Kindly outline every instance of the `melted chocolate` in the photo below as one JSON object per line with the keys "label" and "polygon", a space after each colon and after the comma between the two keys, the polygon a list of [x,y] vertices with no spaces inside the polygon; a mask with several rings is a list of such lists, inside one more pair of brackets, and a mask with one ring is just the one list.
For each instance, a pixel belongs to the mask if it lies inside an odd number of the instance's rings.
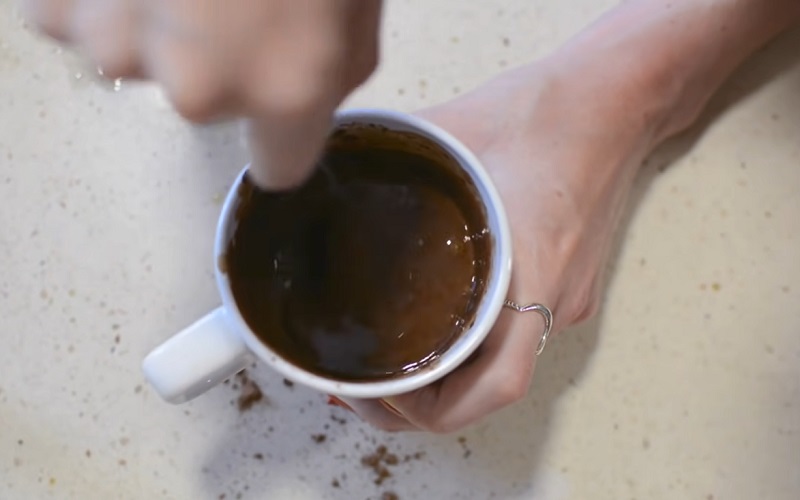
{"label": "melted chocolate", "polygon": [[372,126],[351,125],[334,132],[314,176],[302,187],[292,192],[270,193],[258,190],[246,177],[241,186],[236,228],[224,258],[235,299],[245,320],[258,337],[287,360],[311,372],[341,380],[378,380],[417,370],[439,357],[472,323],[487,282],[492,250],[484,210],[472,183],[446,151],[423,137]]}

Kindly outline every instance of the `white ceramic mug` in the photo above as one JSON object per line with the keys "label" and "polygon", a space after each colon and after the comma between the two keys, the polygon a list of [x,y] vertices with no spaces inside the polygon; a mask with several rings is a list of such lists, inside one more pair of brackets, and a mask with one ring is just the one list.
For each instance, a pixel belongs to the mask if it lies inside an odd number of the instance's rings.
{"label": "white ceramic mug", "polygon": [[492,245],[492,258],[487,284],[472,325],[434,362],[416,371],[389,379],[374,381],[340,381],[309,372],[281,357],[252,332],[242,317],[232,294],[228,275],[219,266],[234,231],[239,187],[246,169],[237,177],[226,198],[217,226],[214,254],[216,281],[222,301],[222,305],[153,350],[144,360],[143,368],[146,378],[162,398],[171,403],[182,403],[200,395],[244,368],[257,357],[288,379],[331,395],[353,398],[382,398],[412,391],[438,380],[466,360],[482,342],[494,324],[506,298],[511,274],[511,236],[504,208],[490,178],[477,158],[462,144],[448,133],[418,117],[394,111],[370,109],[355,109],[338,112],[335,119],[334,127],[350,124],[375,124],[397,131],[414,133],[432,140],[450,154],[473,181],[485,209]]}

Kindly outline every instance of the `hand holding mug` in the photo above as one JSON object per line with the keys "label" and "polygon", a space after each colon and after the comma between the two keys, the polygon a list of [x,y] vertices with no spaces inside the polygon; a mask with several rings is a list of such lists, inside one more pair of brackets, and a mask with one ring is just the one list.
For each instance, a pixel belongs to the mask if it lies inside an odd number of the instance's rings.
{"label": "hand holding mug", "polygon": [[[452,134],[479,157],[492,178],[506,208],[513,237],[514,260],[509,296],[519,303],[540,302],[551,309],[554,317],[553,334],[588,319],[598,310],[602,282],[618,220],[639,165],[655,143],[654,123],[641,123],[636,102],[623,92],[615,99],[597,96],[604,75],[587,73],[584,68],[563,59],[551,58],[535,65],[508,72],[468,94],[419,114]],[[372,401],[345,399],[346,403],[366,420],[385,430],[423,430],[440,433],[458,431],[525,397],[532,382],[543,325],[541,315],[504,309],[484,342],[470,360],[439,381],[408,394]],[[548,380],[535,380],[539,384],[547,384]]]}

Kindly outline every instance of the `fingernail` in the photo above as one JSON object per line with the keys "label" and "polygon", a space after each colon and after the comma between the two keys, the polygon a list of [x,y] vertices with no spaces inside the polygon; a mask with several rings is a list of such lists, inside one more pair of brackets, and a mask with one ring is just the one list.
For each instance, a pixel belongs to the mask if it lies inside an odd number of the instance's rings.
{"label": "fingernail", "polygon": [[327,404],[333,406],[337,406],[345,409],[349,411],[354,412],[354,410],[348,405],[336,396],[328,395],[328,399]]}
{"label": "fingernail", "polygon": [[382,406],[395,415],[402,418],[406,417],[393,405],[386,399],[380,399],[379,402],[380,402]]}

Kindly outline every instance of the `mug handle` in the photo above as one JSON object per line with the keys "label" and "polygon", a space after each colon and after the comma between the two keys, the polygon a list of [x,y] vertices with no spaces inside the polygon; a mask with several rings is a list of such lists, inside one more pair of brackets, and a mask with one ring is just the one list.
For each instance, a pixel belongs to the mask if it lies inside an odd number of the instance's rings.
{"label": "mug handle", "polygon": [[237,332],[223,307],[219,307],[169,339],[149,353],[142,363],[142,368],[146,379],[163,399],[174,404],[186,402],[202,394],[244,368],[253,361],[253,355],[242,338]]}

